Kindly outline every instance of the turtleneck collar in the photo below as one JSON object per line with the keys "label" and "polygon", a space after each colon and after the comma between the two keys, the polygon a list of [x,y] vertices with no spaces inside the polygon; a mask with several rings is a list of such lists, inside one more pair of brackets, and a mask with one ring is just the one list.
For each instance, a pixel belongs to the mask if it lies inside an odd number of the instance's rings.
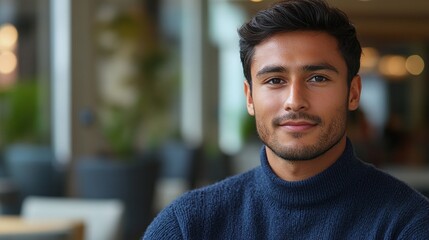
{"label": "turtleneck collar", "polygon": [[337,161],[327,169],[320,173],[312,177],[305,180],[289,182],[278,177],[273,171],[268,162],[265,147],[264,145],[260,151],[261,165],[262,171],[258,172],[262,175],[259,179],[261,190],[263,194],[267,194],[284,204],[299,205],[303,205],[315,203],[329,199],[339,194],[346,187],[350,187],[360,174],[362,170],[362,165],[359,160],[355,157],[353,148],[351,142],[347,139],[345,150]]}

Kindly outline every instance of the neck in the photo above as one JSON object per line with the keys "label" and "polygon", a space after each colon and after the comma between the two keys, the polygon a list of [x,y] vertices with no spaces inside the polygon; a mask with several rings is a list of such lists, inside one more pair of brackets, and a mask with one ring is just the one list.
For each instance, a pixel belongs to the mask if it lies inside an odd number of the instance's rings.
{"label": "neck", "polygon": [[312,177],[322,172],[332,165],[340,157],[343,152],[345,148],[346,142],[346,135],[340,141],[325,153],[315,158],[310,160],[296,161],[292,161],[286,160],[278,156],[268,148],[266,146],[266,151],[269,164],[276,175],[282,179],[288,181],[299,181],[307,179]]}

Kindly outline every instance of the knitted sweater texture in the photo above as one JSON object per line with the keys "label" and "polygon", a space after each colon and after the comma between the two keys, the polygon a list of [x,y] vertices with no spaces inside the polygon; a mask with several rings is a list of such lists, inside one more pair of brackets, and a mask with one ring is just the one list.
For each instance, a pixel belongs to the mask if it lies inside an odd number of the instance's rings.
{"label": "knitted sweater texture", "polygon": [[429,239],[429,203],[426,198],[402,182],[356,158],[352,146],[348,140],[345,151],[335,163],[322,173],[303,181],[291,182],[285,181],[276,176],[268,164],[264,147],[260,152],[261,166],[236,176],[231,177],[209,186],[186,193],[160,212],[148,228],[142,239],[295,239]]}

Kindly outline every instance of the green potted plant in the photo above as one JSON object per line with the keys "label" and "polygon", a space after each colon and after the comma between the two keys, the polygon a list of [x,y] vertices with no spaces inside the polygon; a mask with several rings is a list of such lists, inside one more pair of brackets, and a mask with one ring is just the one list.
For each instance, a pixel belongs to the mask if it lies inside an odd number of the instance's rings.
{"label": "green potted plant", "polygon": [[139,6],[121,11],[108,19],[97,23],[96,39],[98,46],[99,85],[101,90],[98,113],[98,120],[101,133],[105,141],[105,146],[100,150],[98,155],[82,157],[76,162],[76,194],[81,197],[96,198],[118,198],[124,201],[126,207],[125,224],[125,239],[132,239],[140,235],[151,219],[154,189],[160,166],[156,153],[157,145],[163,141],[172,132],[170,126],[169,109],[173,90],[176,86],[174,76],[165,74],[172,71],[166,71],[168,58],[165,51],[161,46],[152,27],[154,25]]}
{"label": "green potted plant", "polygon": [[0,101],[2,113],[0,117],[0,130],[2,134],[2,138],[0,140],[1,145],[16,143],[47,143],[49,132],[43,126],[39,112],[39,98],[41,90],[36,80],[24,80],[22,79],[17,81],[11,86],[6,88],[0,89]]}
{"label": "green potted plant", "polygon": [[19,201],[30,195],[59,196],[63,194],[63,172],[56,165],[53,152],[49,144],[49,123],[43,122],[43,116],[40,109],[40,100],[43,93],[40,83],[35,79],[20,79],[7,88],[0,89],[0,119],[1,147],[4,152],[4,165],[6,177],[10,178],[17,187],[20,194]]}

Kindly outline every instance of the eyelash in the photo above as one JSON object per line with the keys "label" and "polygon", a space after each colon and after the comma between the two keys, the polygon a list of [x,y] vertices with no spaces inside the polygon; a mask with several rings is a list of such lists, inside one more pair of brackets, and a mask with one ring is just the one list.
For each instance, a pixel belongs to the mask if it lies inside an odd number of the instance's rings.
{"label": "eyelash", "polygon": [[[281,84],[284,83],[284,82],[285,81],[280,78],[272,78],[268,80],[267,83],[273,85]],[[274,81],[277,81],[277,83],[272,82]]]}
{"label": "eyelash", "polygon": [[[327,77],[319,75],[314,75],[316,76],[312,76],[309,81],[313,82],[325,82],[329,79]],[[317,80],[315,79],[318,78],[322,78],[321,81],[319,80],[321,79]]]}
{"label": "eyelash", "polygon": [[[319,83],[328,81],[328,78],[324,76],[320,75],[316,75],[309,78],[308,82]],[[271,78],[266,81],[267,84],[274,85],[283,84],[285,81],[283,79],[279,78]]]}

